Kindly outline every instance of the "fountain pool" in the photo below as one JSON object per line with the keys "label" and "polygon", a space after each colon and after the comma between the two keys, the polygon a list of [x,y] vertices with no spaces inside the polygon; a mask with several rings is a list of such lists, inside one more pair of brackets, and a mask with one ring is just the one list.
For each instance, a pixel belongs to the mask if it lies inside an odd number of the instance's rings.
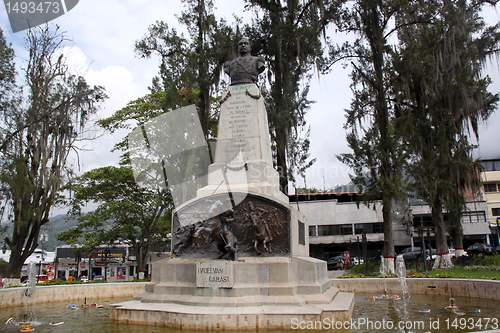
{"label": "fountain pool", "polygon": [[[409,320],[412,325],[423,325],[423,327],[410,328],[407,332],[477,332],[495,328],[500,329],[500,312],[497,301],[475,298],[455,297],[459,309],[465,312],[465,316],[458,316],[444,309],[449,305],[449,298],[441,296],[412,295],[407,304],[407,308]],[[39,304],[34,305],[35,318],[31,322],[36,332],[111,333],[190,333],[195,331],[182,331],[165,327],[124,324],[120,324],[109,320],[109,305],[130,300],[130,298],[103,298],[94,300],[88,298],[87,303],[97,303],[105,306],[102,308],[90,307],[86,309],[80,307],[83,301],[72,302],[80,309],[73,310],[68,307],[68,302],[58,302]],[[357,327],[349,329],[338,329],[328,330],[330,332],[360,333],[377,332],[404,332],[395,328],[389,330],[387,326],[390,321],[395,326],[402,319],[398,311],[400,304],[392,298],[369,301],[373,294],[356,294],[356,304],[352,321]],[[20,326],[4,323],[13,316],[15,323],[23,320],[24,306],[4,308],[0,311],[0,332],[20,332]],[[50,326],[50,322],[65,322],[59,326]],[[297,332],[297,330],[281,331],[277,329],[273,332]],[[430,313],[420,313],[421,309],[429,309]],[[432,329],[431,324],[435,326],[438,321],[440,327]],[[387,323],[385,329],[381,326],[383,322]],[[482,310],[479,314],[473,311],[478,309]],[[489,318],[488,328],[484,326]],[[322,326],[325,332],[329,327]],[[476,325],[482,323],[482,328]],[[364,322],[367,324],[357,325]],[[252,332],[247,330],[243,332]]]}

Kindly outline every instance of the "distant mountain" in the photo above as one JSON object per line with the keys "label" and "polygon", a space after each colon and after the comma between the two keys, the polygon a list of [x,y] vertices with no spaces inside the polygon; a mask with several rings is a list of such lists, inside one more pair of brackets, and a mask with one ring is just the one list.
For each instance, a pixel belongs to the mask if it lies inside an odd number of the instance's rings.
{"label": "distant mountain", "polygon": [[[79,223],[76,219],[69,218],[66,214],[62,214],[50,218],[49,223],[44,226],[48,237],[48,241],[44,242],[43,246],[45,250],[50,251],[55,251],[56,246],[64,245],[67,243],[56,240],[56,235],[62,232],[70,229],[74,227]],[[41,242],[40,245],[41,248]]]}
{"label": "distant mountain", "polygon": [[[43,246],[44,250],[49,251],[55,251],[56,246],[67,244],[56,239],[57,234],[72,228],[78,224],[78,220],[69,218],[66,214],[62,214],[50,218],[49,222],[42,227],[46,232],[48,236],[48,240],[43,242]],[[2,227],[6,227],[7,229],[5,233],[1,233],[2,237],[12,234],[12,226],[7,222],[2,222]],[[42,246],[41,242],[39,242],[40,249]]]}

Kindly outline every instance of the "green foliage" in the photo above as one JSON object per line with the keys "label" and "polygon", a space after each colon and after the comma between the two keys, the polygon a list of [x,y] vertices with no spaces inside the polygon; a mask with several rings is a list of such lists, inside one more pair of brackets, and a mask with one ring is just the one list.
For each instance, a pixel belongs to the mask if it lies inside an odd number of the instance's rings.
{"label": "green foliage", "polygon": [[187,27],[189,37],[179,34],[175,28],[170,28],[166,22],[158,21],[149,27],[148,32],[143,38],[135,42],[135,49],[139,56],[147,58],[158,54],[161,58],[160,71],[159,76],[154,78],[150,89],[152,93],[164,92],[164,98],[160,107],[165,112],[190,104],[196,104],[204,134],[207,139],[212,139],[216,137],[217,114],[213,106],[214,97],[219,87],[221,70],[224,62],[232,58],[232,46],[234,42],[234,33],[231,27],[223,20],[217,21],[213,12],[214,5],[212,0],[183,0],[187,8],[178,18],[179,23]]}
{"label": "green foliage", "polygon": [[[340,31],[355,33],[359,38],[354,42],[330,47],[330,59],[324,70],[336,63],[351,60],[353,71],[351,75],[354,98],[347,112],[347,141],[353,152],[338,157],[354,170],[353,181],[365,193],[364,200],[371,201],[382,195],[385,230],[384,255],[393,256],[385,251],[393,247],[390,217],[391,200],[404,197],[406,183],[412,183],[414,191],[431,205],[436,229],[438,253],[446,250],[446,228],[441,213],[444,207],[450,211],[452,231],[457,243],[461,245],[460,213],[463,209],[465,188],[473,189],[478,185],[477,172],[472,162],[472,152],[474,145],[470,143],[470,133],[477,133],[478,123],[486,120],[496,106],[499,97],[486,91],[491,79],[480,74],[486,60],[499,54],[500,25],[488,28],[480,15],[481,8],[487,5],[495,5],[497,1],[480,1],[472,3],[454,0],[425,4],[403,0],[387,1],[358,0],[354,1],[339,1],[333,15]],[[396,42],[387,43],[389,36],[397,38]]]}
{"label": "green foliage", "polygon": [[[348,270],[347,270],[346,274],[351,275],[364,275],[366,271],[366,264],[365,263],[354,266]],[[379,266],[380,265],[372,261],[368,261],[368,271],[371,276],[380,272]]]}
{"label": "green foliage", "polygon": [[280,187],[283,192],[287,193],[288,180],[295,181],[294,174],[304,177],[305,170],[315,162],[309,159],[309,132],[305,122],[305,115],[313,102],[307,99],[309,88],[310,72],[323,61],[323,50],[320,38],[329,21],[327,5],[322,1],[289,2],[263,1],[256,1],[246,0],[249,7],[253,7],[256,13],[252,26],[246,25],[245,32],[252,42],[252,53],[263,56],[269,66],[267,74],[267,80],[270,86],[265,95],[274,153],[277,167],[280,173]]}
{"label": "green foliage", "polygon": [[12,107],[14,100],[12,94],[15,88],[15,76],[16,74],[14,60],[14,52],[10,45],[8,45],[3,34],[3,32],[0,28],[0,109],[4,109]]}
{"label": "green foliage", "polygon": [[335,63],[350,59],[353,69],[351,74],[352,82],[351,87],[354,97],[346,114],[347,121],[344,127],[347,131],[346,138],[352,153],[341,154],[338,159],[355,171],[351,179],[363,196],[363,201],[368,204],[381,199],[384,224],[384,257],[394,257],[394,234],[391,214],[393,201],[405,199],[405,183],[403,177],[404,160],[406,156],[400,140],[398,129],[394,122],[397,117],[397,108],[390,95],[394,70],[391,62],[392,50],[387,40],[391,32],[391,23],[398,10],[405,10],[400,1],[359,0],[358,1],[339,1],[339,5],[334,12],[334,22],[341,31],[356,34],[355,42],[330,46],[330,59],[322,70],[326,71]]}
{"label": "green foliage", "polygon": [[[465,206],[464,192],[468,189],[476,189],[479,183],[478,172],[474,167],[472,152],[475,147],[470,141],[470,136],[473,132],[477,137],[477,129],[480,122],[485,121],[496,108],[499,97],[488,92],[489,78],[481,75],[481,70],[487,58],[499,52],[500,26],[487,27],[480,13],[481,8],[487,4],[493,4],[497,2],[481,1],[474,4],[461,1],[445,1],[409,11],[401,12],[398,17],[402,27],[399,34],[400,42],[398,52],[394,57],[394,65],[398,75],[394,80],[394,95],[397,101],[401,115],[397,124],[403,131],[402,138],[409,150],[411,157],[407,170],[413,181],[413,187],[420,197],[430,203],[436,234],[436,246],[438,252],[443,252],[447,249],[446,236],[447,231],[442,215],[443,208],[448,208],[455,236],[459,238],[458,247],[461,243],[460,215]],[[419,24],[408,24],[415,21],[415,14],[421,18]]]}
{"label": "green foliage", "polygon": [[321,190],[318,189],[313,187],[313,188],[296,188],[297,194],[306,194],[321,193],[325,193],[325,191]]}
{"label": "green foliage", "polygon": [[493,266],[500,267],[500,255],[498,254],[490,256],[484,256],[483,259],[484,265],[489,266]]}
{"label": "green foliage", "polygon": [[466,267],[479,266],[496,266],[500,267],[500,257],[499,253],[494,255],[490,255],[486,256],[480,255],[473,255],[463,256],[459,258],[454,258],[454,263],[458,266]]}
{"label": "green foliage", "polygon": [[28,256],[32,254],[37,246],[41,227],[48,222],[51,208],[59,199],[58,192],[65,179],[73,171],[67,164],[67,157],[72,150],[76,149],[75,142],[80,139],[88,121],[99,109],[99,103],[106,98],[103,87],[98,86],[90,87],[83,78],[70,73],[65,63],[65,56],[61,51],[67,39],[57,28],[53,30],[47,27],[28,30],[26,41],[29,57],[22,69],[24,78],[23,92],[16,92],[16,103],[12,103],[1,109],[0,137],[1,141],[0,152],[0,175],[2,210],[8,212],[8,218],[13,221],[12,235],[5,239],[11,251],[9,263],[9,275],[19,276],[22,265]]}
{"label": "green foliage", "polygon": [[473,265],[475,266],[466,266],[465,265],[464,270],[469,271],[500,271],[500,266],[496,265],[485,266],[481,265],[479,266]]}
{"label": "green foliage", "polygon": [[[132,170],[127,167],[114,167],[110,166],[92,170],[71,181],[65,188],[70,189],[74,196],[67,200],[71,208],[69,212],[70,216],[78,216],[78,225],[59,234],[57,238],[71,244],[80,244],[89,251],[103,244],[112,244],[117,241],[129,244],[137,257],[139,270],[144,269],[145,261],[152,247],[165,249],[168,242],[167,235],[170,231],[170,212],[172,205],[169,193],[161,189],[154,189],[142,187],[135,181]],[[96,209],[83,215],[82,210],[90,201],[98,205]]]}

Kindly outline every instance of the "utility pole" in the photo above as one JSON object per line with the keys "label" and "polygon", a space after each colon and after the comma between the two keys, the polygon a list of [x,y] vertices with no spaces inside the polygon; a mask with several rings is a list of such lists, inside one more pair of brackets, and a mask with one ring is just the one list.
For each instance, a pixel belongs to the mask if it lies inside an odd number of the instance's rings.
{"label": "utility pole", "polygon": [[48,233],[47,235],[45,228],[41,233],[39,237],[39,238],[41,242],[42,251],[41,256],[40,267],[39,272],[39,276],[41,276],[43,272],[42,269],[44,261],[44,241],[48,241]]}
{"label": "utility pole", "polygon": [[424,266],[424,270],[423,274],[425,275],[429,275],[428,268],[427,269],[426,251],[424,235],[423,228],[423,221],[421,217],[420,222],[420,233],[422,248],[421,246],[422,255]]}
{"label": "utility pole", "polygon": [[365,230],[363,230],[362,237],[362,242],[363,252],[365,267],[365,276],[369,276],[368,266],[367,249],[367,238]]}

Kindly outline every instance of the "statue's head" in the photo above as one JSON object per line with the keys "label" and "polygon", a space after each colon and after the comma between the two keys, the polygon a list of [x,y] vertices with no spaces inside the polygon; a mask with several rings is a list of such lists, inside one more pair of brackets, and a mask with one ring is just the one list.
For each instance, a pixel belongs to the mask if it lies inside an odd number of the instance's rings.
{"label": "statue's head", "polygon": [[238,54],[243,55],[248,53],[249,55],[251,48],[251,44],[249,39],[245,37],[242,37],[238,43]]}

